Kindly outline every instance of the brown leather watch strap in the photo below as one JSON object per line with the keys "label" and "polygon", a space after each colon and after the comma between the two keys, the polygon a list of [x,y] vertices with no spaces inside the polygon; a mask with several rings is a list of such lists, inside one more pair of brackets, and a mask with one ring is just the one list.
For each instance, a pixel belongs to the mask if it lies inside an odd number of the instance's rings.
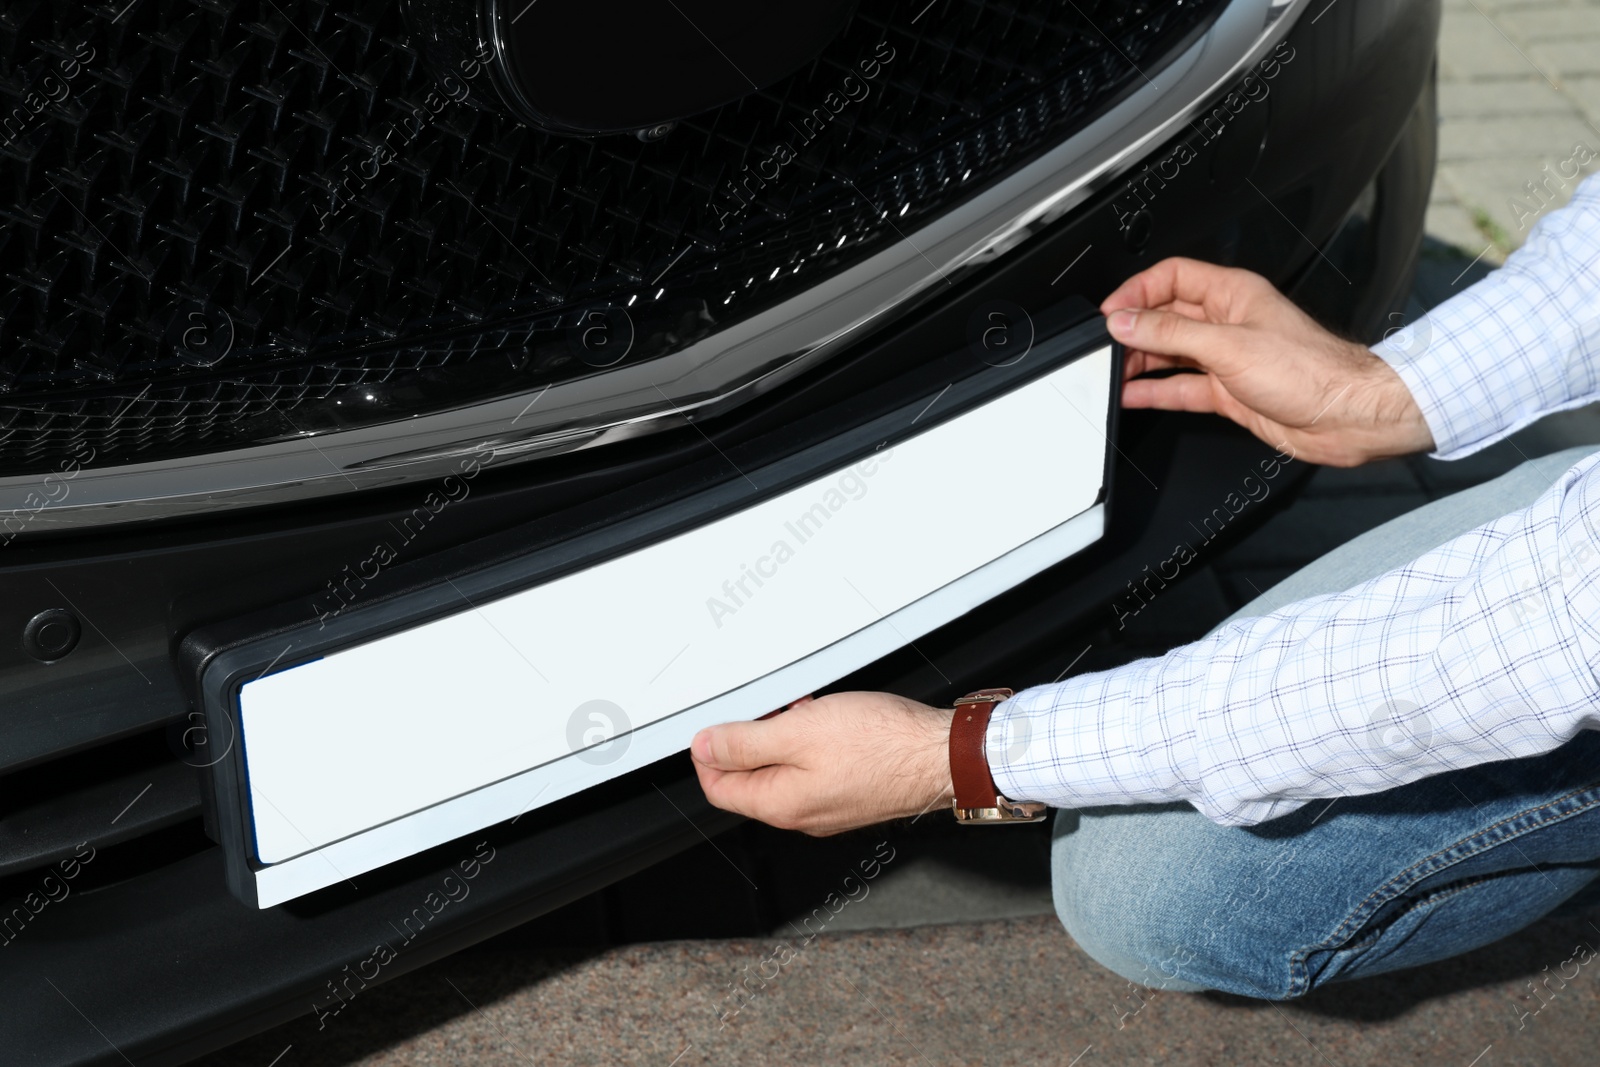
{"label": "brown leather watch strap", "polygon": [[999,792],[990,770],[985,745],[987,727],[995,705],[1014,695],[1012,690],[1002,688],[976,691],[961,698],[956,702],[949,738],[950,767],[956,807],[966,809],[990,809],[998,807]]}

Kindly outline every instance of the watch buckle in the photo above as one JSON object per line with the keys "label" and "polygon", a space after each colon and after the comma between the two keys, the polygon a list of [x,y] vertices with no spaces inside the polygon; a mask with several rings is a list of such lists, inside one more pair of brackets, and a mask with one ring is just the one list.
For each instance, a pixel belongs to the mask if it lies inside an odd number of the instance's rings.
{"label": "watch buckle", "polygon": [[996,807],[964,808],[952,800],[952,809],[958,823],[976,825],[1021,822],[1041,822],[1047,817],[1048,805],[1037,802],[1014,802],[1002,796],[996,796]]}
{"label": "watch buckle", "polygon": [[953,707],[958,707],[969,704],[988,703],[997,703],[1008,699],[1014,695],[1014,690],[1007,688],[995,688],[973,691],[953,701]]}

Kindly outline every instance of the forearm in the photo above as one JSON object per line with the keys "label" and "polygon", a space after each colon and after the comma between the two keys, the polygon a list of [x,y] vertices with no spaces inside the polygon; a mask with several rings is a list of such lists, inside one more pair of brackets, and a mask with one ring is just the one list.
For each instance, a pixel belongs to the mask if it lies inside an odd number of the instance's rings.
{"label": "forearm", "polygon": [[1026,691],[996,709],[987,742],[995,780],[1007,797],[1068,807],[1188,800],[1217,823],[1250,824],[1285,814],[1314,799],[1376,792],[1450,769],[1551,750],[1583,728],[1597,726],[1594,663],[1600,663],[1600,601],[1594,576],[1600,569],[1600,471],[1590,459],[1567,474],[1531,507],[1455,539],[1409,564],[1348,591],[1302,601],[1269,616],[1240,620],[1164,656]]}

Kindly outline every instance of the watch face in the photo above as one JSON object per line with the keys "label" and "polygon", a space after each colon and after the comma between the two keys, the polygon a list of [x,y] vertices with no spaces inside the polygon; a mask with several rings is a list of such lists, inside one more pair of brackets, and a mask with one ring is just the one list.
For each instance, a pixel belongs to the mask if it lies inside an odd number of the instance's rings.
{"label": "watch face", "polygon": [[[489,33],[497,49],[502,95],[524,121],[549,129],[586,134],[647,131],[760,91],[814,59],[841,28],[852,4],[838,0],[766,0],[756,3],[729,0],[672,0],[641,4],[634,0],[486,0]],[[434,3],[433,18],[449,17],[443,5]],[[472,18],[464,3],[460,16]]]}

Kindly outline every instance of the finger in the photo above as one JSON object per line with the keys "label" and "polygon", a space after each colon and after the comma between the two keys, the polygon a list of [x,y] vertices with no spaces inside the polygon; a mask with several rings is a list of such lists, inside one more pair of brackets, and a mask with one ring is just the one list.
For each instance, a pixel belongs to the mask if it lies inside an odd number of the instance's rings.
{"label": "finger", "polygon": [[1199,365],[1208,367],[1238,351],[1240,347],[1239,328],[1195,320],[1185,316],[1165,311],[1122,309],[1112,313],[1107,320],[1107,327],[1112,336],[1126,346],[1154,355],[1186,357]]}
{"label": "finger", "polygon": [[1123,406],[1129,408],[1146,408],[1158,410],[1216,413],[1218,409],[1211,376],[1200,374],[1183,374],[1159,379],[1142,379],[1125,382],[1123,389]]}
{"label": "finger", "polygon": [[1153,305],[1148,308],[1135,308],[1131,310],[1152,310],[1170,312],[1200,321],[1213,321],[1204,306],[1181,300],[1172,300],[1162,304]]}
{"label": "finger", "polygon": [[729,772],[716,769],[705,764],[696,759],[691,760],[703,792],[710,798],[718,782],[729,774],[738,772]]}
{"label": "finger", "polygon": [[694,760],[693,763],[701,788],[707,799],[714,807],[744,815],[752,814],[733,806],[741,800],[741,792],[736,786],[730,787],[730,780],[748,776],[749,772],[732,772],[719,770]]}
{"label": "finger", "polygon": [[784,716],[772,720],[728,723],[704,729],[695,736],[691,744],[691,754],[696,761],[718,770],[731,771],[746,771],[787,761],[793,751]]}
{"label": "finger", "polygon": [[1101,310],[1105,315],[1126,308],[1157,308],[1178,301],[1209,309],[1219,305],[1219,297],[1241,287],[1253,287],[1260,276],[1235,268],[1227,268],[1184,257],[1170,257],[1129,278],[1101,303]]}
{"label": "finger", "polygon": [[701,786],[709,802],[716,807],[783,828],[792,820],[792,811],[798,786],[794,779],[796,768],[784,766],[769,766],[754,771],[720,772],[707,767],[700,775]]}
{"label": "finger", "polygon": [[1173,300],[1154,309],[1168,311],[1199,321],[1208,321],[1208,316],[1205,308],[1200,304],[1182,300]]}
{"label": "finger", "polygon": [[1125,352],[1124,373],[1125,379],[1131,379],[1139,375],[1155,371],[1176,368],[1195,368],[1194,361],[1183,357],[1162,355],[1129,348]]}

